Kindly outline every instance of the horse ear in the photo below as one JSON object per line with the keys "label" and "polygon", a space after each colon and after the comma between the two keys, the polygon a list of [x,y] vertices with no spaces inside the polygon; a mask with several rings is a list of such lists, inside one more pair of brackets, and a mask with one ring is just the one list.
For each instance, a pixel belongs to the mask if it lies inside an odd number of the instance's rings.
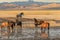
{"label": "horse ear", "polygon": [[23,13],[23,12],[19,14],[21,15],[25,14]]}

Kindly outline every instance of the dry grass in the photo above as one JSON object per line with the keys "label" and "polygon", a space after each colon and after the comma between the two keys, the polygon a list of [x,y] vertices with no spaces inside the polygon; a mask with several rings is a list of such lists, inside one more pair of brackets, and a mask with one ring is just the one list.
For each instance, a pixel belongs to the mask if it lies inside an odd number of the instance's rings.
{"label": "dry grass", "polygon": [[[23,12],[24,14],[25,15],[29,15],[27,16],[23,16],[25,17],[27,17],[30,18],[28,17],[33,18],[31,17],[41,18],[45,19],[45,18],[49,19],[50,18],[55,19],[59,19],[60,21],[60,10],[18,10],[12,11],[13,10],[9,11],[0,11],[0,17],[16,17],[17,14]],[[55,22],[50,22],[52,26],[53,24],[56,25],[57,25]],[[38,16],[34,16],[35,15],[40,15]],[[60,27],[60,23],[58,24]],[[32,15],[32,16],[28,16],[30,15]],[[43,15],[43,16],[42,17],[42,15]],[[45,16],[44,17],[44,15],[45,15]]]}
{"label": "dry grass", "polygon": [[0,11],[0,16],[15,16],[17,14],[22,12],[26,15],[60,15],[60,10],[17,10],[15,11]]}

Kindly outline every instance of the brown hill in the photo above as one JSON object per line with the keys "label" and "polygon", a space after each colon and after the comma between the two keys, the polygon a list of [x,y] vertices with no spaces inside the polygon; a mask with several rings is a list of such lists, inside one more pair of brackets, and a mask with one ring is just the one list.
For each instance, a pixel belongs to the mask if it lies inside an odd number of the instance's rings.
{"label": "brown hill", "polygon": [[49,9],[50,10],[51,9],[56,10],[54,9],[59,9],[60,11],[60,4],[52,3],[51,4],[41,5],[36,4],[32,4],[29,6],[22,6],[15,4],[0,4],[0,10],[20,10],[18,9],[22,10],[20,9],[27,10],[33,10],[31,9],[37,10],[35,9],[39,10],[43,9],[41,10],[46,9],[44,10]]}
{"label": "brown hill", "polygon": [[51,9],[55,8],[59,8],[60,6],[60,4],[52,3],[53,4],[44,5],[40,7],[40,9],[44,9],[53,8]]}

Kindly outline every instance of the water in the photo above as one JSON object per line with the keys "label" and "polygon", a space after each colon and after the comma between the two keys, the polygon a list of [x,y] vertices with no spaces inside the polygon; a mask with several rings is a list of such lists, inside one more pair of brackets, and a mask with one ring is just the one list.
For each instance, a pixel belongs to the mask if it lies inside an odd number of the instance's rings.
{"label": "water", "polygon": [[[51,39],[60,38],[60,28],[50,28],[49,33],[49,37],[47,31],[48,31],[47,28],[45,33],[41,33],[41,29],[40,28],[33,28],[34,27],[36,26],[34,26],[34,22],[32,23],[33,22],[27,23],[29,22],[23,22],[23,28],[21,30],[20,26],[15,26],[14,31],[14,32],[8,34],[4,35],[1,34],[7,32],[8,33],[8,32],[7,28],[3,28],[1,32],[1,28],[0,31],[0,39],[2,40],[6,40],[4,39],[9,40],[36,40],[40,39],[38,40],[43,39],[47,39],[48,40],[48,38]],[[32,27],[32,28],[30,28],[28,27]],[[4,32],[3,33],[3,31],[4,31]]]}
{"label": "water", "polygon": [[[2,36],[2,38],[0,38],[1,39],[8,39],[14,40],[12,39],[16,40],[19,39],[17,40],[22,39],[20,40],[25,39],[29,39],[29,38],[33,40],[39,38],[37,39],[41,38],[41,34],[40,36],[41,32],[40,28],[24,28],[21,30],[22,29],[18,29],[19,30],[16,29],[14,30],[17,30],[17,31],[10,34],[9,38],[7,37],[9,36]],[[58,28],[50,28],[49,33],[49,38],[52,39],[56,38],[60,38],[60,30],[59,32],[60,29]],[[47,36],[48,34],[46,29],[46,31]],[[0,34],[0,36],[1,36],[1,35]]]}

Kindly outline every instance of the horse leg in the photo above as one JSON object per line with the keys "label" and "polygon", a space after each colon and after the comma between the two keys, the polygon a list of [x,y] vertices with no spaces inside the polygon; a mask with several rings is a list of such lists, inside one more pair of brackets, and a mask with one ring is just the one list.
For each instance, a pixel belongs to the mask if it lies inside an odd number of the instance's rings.
{"label": "horse leg", "polygon": [[41,34],[43,30],[43,29],[41,26]]}
{"label": "horse leg", "polygon": [[48,37],[49,35],[49,25],[48,27]]}
{"label": "horse leg", "polygon": [[7,26],[8,30],[8,33],[10,33],[10,26]]}
{"label": "horse leg", "polygon": [[13,27],[15,26],[11,25],[12,33],[13,31]]}
{"label": "horse leg", "polygon": [[1,26],[1,38],[2,36],[2,27],[4,26]]}
{"label": "horse leg", "polygon": [[22,34],[22,25],[20,25],[20,31]]}

